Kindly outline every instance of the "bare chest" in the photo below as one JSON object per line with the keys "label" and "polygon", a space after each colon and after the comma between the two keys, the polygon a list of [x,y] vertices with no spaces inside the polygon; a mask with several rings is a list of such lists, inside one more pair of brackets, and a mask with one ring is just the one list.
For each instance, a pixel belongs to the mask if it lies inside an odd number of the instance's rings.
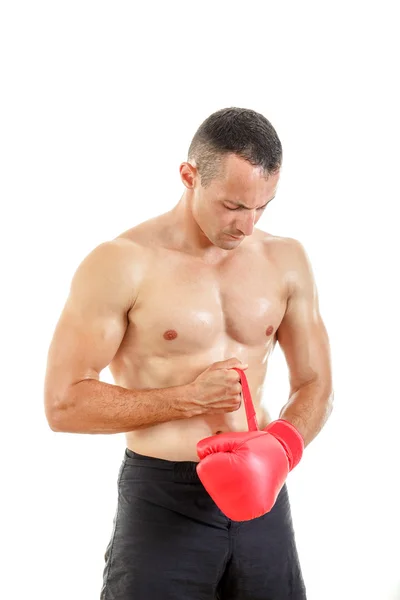
{"label": "bare chest", "polygon": [[140,355],[148,354],[155,358],[207,353],[213,348],[220,348],[230,342],[256,349],[271,344],[286,309],[286,296],[283,276],[276,264],[256,252],[214,266],[206,265],[196,259],[174,252],[164,251],[149,262],[148,270],[142,282],[136,303],[129,315],[128,342],[134,344]]}

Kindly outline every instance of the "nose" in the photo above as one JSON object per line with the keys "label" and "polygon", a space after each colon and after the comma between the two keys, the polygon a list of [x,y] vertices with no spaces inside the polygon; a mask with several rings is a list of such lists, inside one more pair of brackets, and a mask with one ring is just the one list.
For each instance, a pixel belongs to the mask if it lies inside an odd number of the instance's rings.
{"label": "nose", "polygon": [[251,235],[253,233],[255,222],[255,211],[246,211],[246,214],[242,214],[237,222],[236,226],[238,230],[243,234],[247,236]]}

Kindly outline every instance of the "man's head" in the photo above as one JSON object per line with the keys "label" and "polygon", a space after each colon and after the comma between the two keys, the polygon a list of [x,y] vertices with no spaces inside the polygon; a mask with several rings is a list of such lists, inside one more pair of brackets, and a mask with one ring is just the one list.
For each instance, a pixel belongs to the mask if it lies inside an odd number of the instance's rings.
{"label": "man's head", "polygon": [[235,241],[230,235],[241,239],[252,234],[254,226],[263,213],[265,207],[275,195],[278,183],[282,161],[282,146],[275,130],[269,121],[262,115],[252,110],[237,108],[227,108],[214,113],[203,122],[195,134],[189,148],[187,162],[181,165],[181,177],[190,198],[192,213],[197,224],[206,237],[215,245],[224,249],[230,249],[238,245],[240,240]]}

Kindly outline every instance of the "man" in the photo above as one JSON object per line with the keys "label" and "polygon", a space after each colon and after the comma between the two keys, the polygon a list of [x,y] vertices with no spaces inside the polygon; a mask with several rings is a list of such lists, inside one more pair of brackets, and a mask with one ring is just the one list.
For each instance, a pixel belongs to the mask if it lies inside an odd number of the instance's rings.
{"label": "man", "polygon": [[[265,117],[251,110],[231,108],[213,113],[197,130],[189,149],[188,160],[179,167],[185,191],[175,208],[139,225],[94,249],[83,261],[73,277],[70,294],[55,331],[49,352],[45,388],[46,415],[52,431],[82,433],[126,433],[126,448],[118,479],[118,505],[111,539],[106,551],[102,599],[268,600],[305,599],[306,595],[296,548],[286,484],[281,489],[273,507],[265,515],[246,521],[232,521],[219,509],[205,489],[196,472],[198,442],[206,437],[248,431],[238,368],[246,372],[260,430],[272,422],[261,402],[268,361],[277,340],[285,354],[290,374],[290,396],[279,417],[302,437],[305,449],[322,428],[331,411],[333,397],[328,336],[320,315],[312,269],[302,245],[294,239],[277,237],[254,227],[276,194],[282,161],[282,147],[275,130]],[[100,372],[109,364],[116,385],[99,381]]]}

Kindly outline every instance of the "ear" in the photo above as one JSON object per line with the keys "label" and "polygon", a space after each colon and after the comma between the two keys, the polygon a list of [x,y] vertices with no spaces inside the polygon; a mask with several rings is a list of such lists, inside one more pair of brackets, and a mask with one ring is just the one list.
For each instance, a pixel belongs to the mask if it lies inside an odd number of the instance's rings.
{"label": "ear", "polygon": [[197,168],[194,164],[187,162],[183,162],[180,166],[180,173],[181,179],[184,185],[189,189],[193,189],[195,186],[196,178],[199,176]]}

